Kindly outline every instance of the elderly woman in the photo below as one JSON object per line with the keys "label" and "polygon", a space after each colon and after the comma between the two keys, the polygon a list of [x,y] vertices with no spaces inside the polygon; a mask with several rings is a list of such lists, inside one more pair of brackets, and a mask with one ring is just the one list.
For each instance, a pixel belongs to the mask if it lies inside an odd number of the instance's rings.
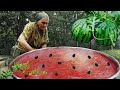
{"label": "elderly woman", "polygon": [[47,27],[49,22],[49,18],[48,14],[44,12],[41,12],[37,14],[36,21],[34,22],[29,22],[29,23],[25,25],[23,32],[22,32],[17,40],[18,42],[16,46],[17,46],[16,49],[17,50],[14,50],[12,55],[15,56],[17,56],[26,52],[36,49],[44,48],[46,47],[49,40],[48,37],[48,32]]}

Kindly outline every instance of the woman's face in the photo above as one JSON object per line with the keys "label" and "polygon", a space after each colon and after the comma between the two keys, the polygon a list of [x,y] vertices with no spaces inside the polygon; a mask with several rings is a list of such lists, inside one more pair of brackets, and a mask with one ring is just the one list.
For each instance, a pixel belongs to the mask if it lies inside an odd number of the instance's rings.
{"label": "woman's face", "polygon": [[47,28],[49,21],[49,19],[47,18],[43,18],[37,22],[38,27],[42,30],[45,30]]}

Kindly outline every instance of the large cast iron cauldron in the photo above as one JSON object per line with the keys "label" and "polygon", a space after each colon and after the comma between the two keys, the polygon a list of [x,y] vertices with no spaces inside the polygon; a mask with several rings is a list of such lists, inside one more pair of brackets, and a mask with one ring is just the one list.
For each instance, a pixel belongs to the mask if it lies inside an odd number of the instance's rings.
{"label": "large cast iron cauldron", "polygon": [[114,58],[109,55],[106,54],[95,50],[79,47],[50,47],[48,48],[40,49],[28,52],[19,56],[12,61],[9,66],[9,69],[13,72],[13,76],[18,79],[113,79],[117,77],[120,73],[120,66],[118,61]]}

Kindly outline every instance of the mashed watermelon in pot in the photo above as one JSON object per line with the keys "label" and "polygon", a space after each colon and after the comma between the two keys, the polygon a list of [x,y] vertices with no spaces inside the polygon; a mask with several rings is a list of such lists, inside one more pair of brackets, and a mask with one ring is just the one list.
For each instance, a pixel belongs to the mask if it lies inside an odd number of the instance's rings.
{"label": "mashed watermelon in pot", "polygon": [[115,59],[108,56],[103,53],[101,53],[97,51],[89,49],[73,47],[57,47],[55,48],[51,48],[41,49],[26,53],[18,57],[10,64],[10,68],[13,73],[15,77],[18,77],[22,79],[106,79],[111,77],[115,75],[119,70],[119,66],[117,61],[115,61]]}

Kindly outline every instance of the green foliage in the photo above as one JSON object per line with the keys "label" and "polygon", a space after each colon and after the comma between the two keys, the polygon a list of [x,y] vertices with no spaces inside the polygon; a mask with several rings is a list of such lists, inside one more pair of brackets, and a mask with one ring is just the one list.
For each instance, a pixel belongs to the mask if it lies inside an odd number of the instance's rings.
{"label": "green foliage", "polygon": [[[84,19],[80,19],[75,22],[74,23],[72,29],[72,36],[79,42],[85,41],[88,42],[92,39],[91,36],[90,32],[91,33],[92,32],[93,37],[97,40],[98,44],[103,45],[111,45],[115,46],[115,42],[117,41],[119,32],[118,31],[118,25],[117,25],[115,20],[114,19],[114,18],[109,15],[108,11],[91,11],[86,13],[89,13],[85,19],[84,17],[85,21],[85,22],[82,20]],[[83,25],[82,23],[84,23],[84,26],[86,26],[85,30],[83,32],[82,28],[83,30],[84,28],[80,26]],[[88,31],[89,31],[89,33],[85,33]],[[79,37],[80,39],[77,38]],[[89,39],[88,37],[89,35]]]}
{"label": "green foliage", "polygon": [[118,35],[118,30],[114,22],[113,22],[109,20],[105,20],[105,21],[99,24],[98,27],[95,28],[95,34],[94,38],[96,38],[98,43],[101,45],[111,45],[115,46],[115,42],[117,41]]}
{"label": "green foliage", "polygon": [[2,73],[0,75],[0,79],[11,79],[9,78],[13,79],[11,78],[13,74],[10,70],[5,70],[7,71],[2,71]]}
{"label": "green foliage", "polygon": [[92,31],[91,33],[92,29],[91,27],[90,29],[89,22],[89,21],[85,19],[80,19],[76,21],[72,26],[72,34],[73,38],[79,42],[80,44],[81,42],[85,43],[90,41],[92,37]]}
{"label": "green foliage", "polygon": [[22,71],[24,74],[25,70],[26,70],[30,68],[29,63],[29,61],[25,62],[27,63],[18,63],[20,62],[15,63],[12,67],[12,71]]}
{"label": "green foliage", "polygon": [[16,63],[13,67],[12,65],[12,70],[15,71],[21,71],[22,64],[20,63]]}
{"label": "green foliage", "polygon": [[120,11],[111,11],[111,13],[109,14],[114,20],[118,27],[119,25],[120,27]]}
{"label": "green foliage", "polygon": [[29,75],[39,75],[40,73],[40,68],[36,69],[34,69],[30,71]]}

